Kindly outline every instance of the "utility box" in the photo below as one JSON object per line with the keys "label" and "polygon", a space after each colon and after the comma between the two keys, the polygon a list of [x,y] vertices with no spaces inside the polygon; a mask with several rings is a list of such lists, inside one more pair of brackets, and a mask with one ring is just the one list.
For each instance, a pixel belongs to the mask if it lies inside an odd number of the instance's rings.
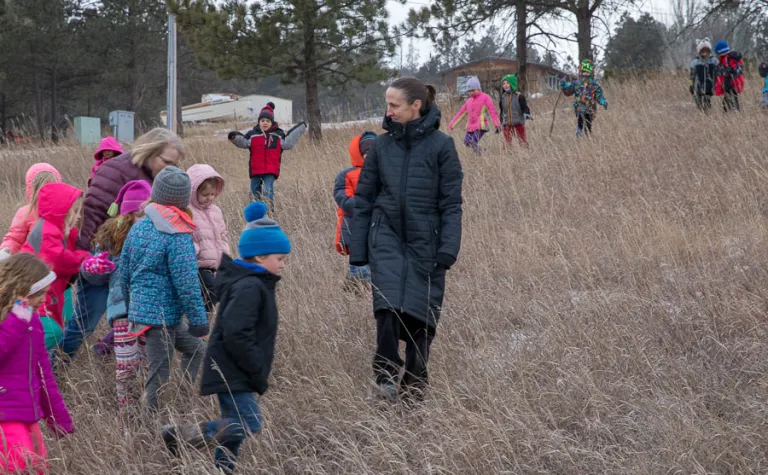
{"label": "utility box", "polygon": [[81,145],[90,145],[99,144],[101,137],[101,122],[99,118],[89,117],[74,117],[74,123],[75,135],[77,142]]}
{"label": "utility box", "polygon": [[134,112],[126,111],[112,111],[109,115],[109,124],[113,129],[113,135],[119,142],[126,143],[132,143],[134,140]]}

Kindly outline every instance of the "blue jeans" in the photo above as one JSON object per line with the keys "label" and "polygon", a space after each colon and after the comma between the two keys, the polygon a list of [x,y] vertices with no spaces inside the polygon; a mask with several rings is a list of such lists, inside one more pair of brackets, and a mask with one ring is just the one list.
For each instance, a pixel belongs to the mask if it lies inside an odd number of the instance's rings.
{"label": "blue jeans", "polygon": [[263,422],[256,395],[249,392],[236,392],[232,393],[218,393],[222,419],[203,423],[203,434],[206,441],[215,439],[219,444],[214,453],[214,461],[217,468],[223,469],[228,473],[234,472],[235,464],[238,455],[239,449],[249,434],[255,434],[261,430]]}
{"label": "blue jeans", "polygon": [[371,280],[371,274],[369,266],[355,266],[350,264],[349,267],[348,279],[362,280],[368,282]]}
{"label": "blue jeans", "polygon": [[274,184],[277,176],[270,174],[266,174],[264,175],[256,175],[251,178],[251,193],[253,200],[265,202],[272,210],[274,203]]}
{"label": "blue jeans", "polygon": [[66,325],[63,338],[59,345],[62,351],[70,357],[74,356],[82,344],[85,338],[93,332],[106,311],[109,289],[108,285],[93,285],[80,276],[77,282],[76,300],[74,306],[74,316]]}

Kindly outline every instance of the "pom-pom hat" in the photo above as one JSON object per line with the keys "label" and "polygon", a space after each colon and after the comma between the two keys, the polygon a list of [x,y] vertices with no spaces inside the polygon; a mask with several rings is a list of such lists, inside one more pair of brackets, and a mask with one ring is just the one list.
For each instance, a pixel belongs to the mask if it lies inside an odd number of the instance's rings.
{"label": "pom-pom hat", "polygon": [[258,115],[258,120],[264,119],[268,119],[273,122],[275,122],[274,115],[275,104],[269,101],[265,106],[260,112],[259,117]]}
{"label": "pom-pom hat", "polygon": [[244,209],[244,215],[247,222],[245,229],[239,239],[238,248],[240,257],[245,259],[273,254],[289,254],[291,250],[290,240],[280,227],[278,222],[266,216],[267,206],[262,202],[253,202]]}

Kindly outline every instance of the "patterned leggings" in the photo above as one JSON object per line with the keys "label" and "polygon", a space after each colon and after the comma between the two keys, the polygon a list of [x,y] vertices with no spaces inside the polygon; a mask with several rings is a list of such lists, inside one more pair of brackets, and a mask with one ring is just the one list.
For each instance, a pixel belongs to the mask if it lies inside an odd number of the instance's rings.
{"label": "patterned leggings", "polygon": [[115,319],[112,325],[114,332],[114,348],[116,359],[116,386],[120,410],[134,405],[138,372],[145,359],[145,335],[137,336],[128,333],[129,322],[127,318]]}

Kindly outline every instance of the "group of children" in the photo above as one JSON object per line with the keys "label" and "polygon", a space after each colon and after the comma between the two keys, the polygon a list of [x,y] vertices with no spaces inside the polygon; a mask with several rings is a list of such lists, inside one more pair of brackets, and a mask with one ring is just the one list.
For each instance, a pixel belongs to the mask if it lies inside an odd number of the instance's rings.
{"label": "group of children", "polygon": [[743,91],[745,83],[743,58],[740,53],[732,50],[726,41],[722,40],[715,42],[714,49],[708,37],[697,41],[697,56],[691,61],[690,70],[689,89],[695,103],[699,109],[707,111],[711,108],[711,99],[713,95],[723,97],[723,109],[727,112],[740,110],[739,96]]}
{"label": "group of children", "polygon": [[[233,471],[238,449],[248,433],[259,431],[262,422],[255,393],[264,394],[273,359],[277,320],[275,286],[291,248],[289,240],[277,222],[267,217],[267,205],[254,201],[244,210],[247,223],[238,243],[239,259],[229,258],[228,233],[222,212],[215,203],[224,188],[224,178],[209,165],[195,164],[186,171],[167,165],[150,181],[136,180],[125,183],[107,214],[111,216],[96,231],[91,252],[76,250],[83,191],[62,182],[60,173],[50,164],[37,163],[26,172],[27,202],[17,213],[4,242],[0,272],[0,473],[46,473],[46,450],[37,421],[45,420],[56,435],[71,433],[75,427],[56,386],[51,363],[64,322],[63,314],[64,294],[77,274],[90,282],[108,286],[106,317],[114,334],[115,376],[120,422],[140,415],[142,405],[151,415],[157,412],[159,388],[168,381],[175,350],[181,354],[183,375],[192,382],[203,365],[202,395],[218,394],[223,419],[198,426],[197,434],[190,435],[189,426],[166,426],[161,433],[170,451],[177,453],[180,442],[196,445],[217,444],[215,464],[227,473]],[[102,140],[91,177],[103,162],[123,152],[112,137]],[[137,403],[137,376],[143,367],[147,367],[141,407]],[[205,342],[214,309],[218,311],[211,337]]]}

